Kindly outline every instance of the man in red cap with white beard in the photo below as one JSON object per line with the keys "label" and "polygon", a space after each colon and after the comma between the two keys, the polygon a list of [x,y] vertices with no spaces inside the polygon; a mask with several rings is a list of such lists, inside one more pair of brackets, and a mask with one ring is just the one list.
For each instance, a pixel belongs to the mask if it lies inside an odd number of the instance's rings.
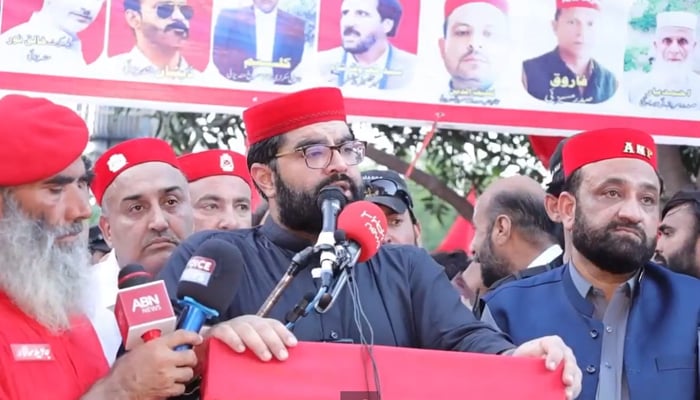
{"label": "man in red cap with white beard", "polygon": [[158,398],[180,395],[193,374],[196,358],[193,350],[174,352],[173,347],[183,344],[198,345],[202,340],[196,333],[180,331],[161,337],[134,349],[110,368],[95,330],[87,317],[86,306],[90,258],[84,231],[91,212],[88,189],[89,178],[81,155],[88,141],[88,130],[83,120],[73,111],[45,100],[17,95],[8,95],[0,99],[0,113],[3,123],[0,129],[0,245],[0,345],[0,398],[17,400],[30,399],[117,399]]}
{"label": "man in red cap with white beard", "polygon": [[[299,320],[292,333],[280,322],[305,294],[318,291],[311,271],[318,258],[298,274],[270,313],[271,319],[254,315],[283,274],[294,255],[315,243],[322,228],[321,212],[315,203],[320,191],[329,185],[339,187],[350,202],[362,199],[362,181],[358,164],[364,159],[366,143],[356,139],[348,126],[343,96],[339,88],[313,88],[278,97],[248,109],[243,114],[249,141],[247,161],[256,187],[269,204],[270,215],[261,227],[243,230],[200,232],[191,236],[175,251],[160,275],[165,281],[171,296],[175,298],[179,277],[195,249],[210,239],[226,240],[238,248],[243,256],[246,277],[238,288],[233,302],[220,319],[230,319],[209,329],[238,353],[250,348],[262,361],[285,360],[289,357],[287,347],[296,345],[297,338],[307,341],[362,341],[361,333],[352,321],[353,303],[348,291],[341,292],[334,306],[324,313]],[[364,309],[366,321],[372,327],[375,344],[382,345],[540,357],[550,370],[561,363],[568,399],[574,399],[579,391],[580,373],[568,347],[557,337],[539,338],[516,348],[507,339],[476,320],[463,305],[441,268],[424,249],[415,246],[386,244],[372,258],[353,269],[353,281],[365,304],[376,305]]]}
{"label": "man in red cap with white beard", "polygon": [[556,0],[556,11],[552,26],[557,39],[557,48],[538,57],[523,62],[523,84],[530,95],[538,99],[553,103],[570,102],[595,104],[606,101],[614,95],[618,86],[617,78],[592,57],[601,13],[599,4],[601,0]]}
{"label": "man in red cap with white beard", "polygon": [[194,212],[194,226],[195,231],[211,229],[235,229],[250,228],[252,224],[251,197],[253,188],[251,179],[247,166],[245,156],[229,150],[220,150],[216,149],[183,155],[178,160],[182,171],[188,179],[190,196]]}
{"label": "man in red cap with white beard", "polygon": [[159,272],[176,246],[193,232],[193,215],[186,178],[181,171],[177,156],[169,144],[161,139],[151,138],[139,138],[123,142],[107,150],[95,163],[95,177],[91,185],[92,192],[102,209],[99,225],[105,239],[113,248],[105,261],[96,265],[100,290],[100,307],[113,307],[116,298],[119,269],[133,263],[141,265],[154,276]]}
{"label": "man in red cap with white beard", "polygon": [[492,322],[518,344],[546,334],[559,334],[573,349],[580,367],[585,372],[580,400],[654,400],[659,399],[696,400],[700,394],[698,388],[700,325],[700,281],[671,271],[650,261],[655,249],[662,184],[658,172],[656,144],[649,134],[632,129],[612,128],[584,132],[569,138],[562,148],[564,186],[558,200],[558,211],[565,229],[571,232],[572,244],[567,265],[524,279],[504,284],[484,297],[486,305],[482,319]]}

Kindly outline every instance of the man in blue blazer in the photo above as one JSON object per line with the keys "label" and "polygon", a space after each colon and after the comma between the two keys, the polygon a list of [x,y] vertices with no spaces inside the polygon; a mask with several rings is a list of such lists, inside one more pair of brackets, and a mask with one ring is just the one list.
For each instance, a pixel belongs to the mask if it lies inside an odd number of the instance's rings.
{"label": "man in blue blazer", "polygon": [[700,281],[671,271],[649,261],[655,249],[662,184],[658,174],[656,148],[652,137],[644,132],[628,129],[605,129],[581,133],[570,138],[563,147],[563,165],[565,184],[558,206],[565,229],[572,233],[571,259],[567,265],[529,278],[506,284],[485,296],[486,307],[482,319],[496,325],[517,344],[542,335],[560,335],[573,350],[584,376],[580,400],[631,400],[655,399],[694,400],[698,398],[698,334],[700,307]]}

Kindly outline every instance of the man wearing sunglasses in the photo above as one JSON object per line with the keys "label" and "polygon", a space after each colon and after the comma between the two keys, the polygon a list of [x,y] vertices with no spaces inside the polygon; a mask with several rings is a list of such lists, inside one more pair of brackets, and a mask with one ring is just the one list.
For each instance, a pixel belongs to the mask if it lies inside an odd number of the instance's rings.
{"label": "man wearing sunglasses", "polygon": [[[2,57],[2,70],[17,70],[24,72],[54,73],[60,71],[67,71],[73,74],[86,67],[82,49],[82,42],[77,35],[93,23],[103,6],[105,0],[45,0],[41,10],[33,13],[29,20],[6,31],[0,37],[0,53]],[[22,2],[15,2],[14,7],[32,7]],[[10,6],[6,4],[5,8],[6,12]]]}
{"label": "man wearing sunglasses", "polygon": [[186,46],[190,36],[190,23],[195,14],[192,5],[188,4],[188,0],[174,0],[170,1],[156,0],[124,0],[124,15],[126,22],[133,32],[136,42],[131,51],[112,57],[103,63],[97,64],[95,72],[112,77],[126,77],[131,80],[187,80],[197,77],[199,72],[189,65],[181,53],[182,49]]}
{"label": "man wearing sunglasses", "polygon": [[365,189],[366,200],[370,201],[378,205],[386,215],[388,223],[388,231],[385,237],[385,243],[390,243],[420,246],[421,240],[421,227],[413,212],[413,202],[405,182],[397,172],[390,170],[372,170],[361,173]]}
{"label": "man wearing sunglasses", "polygon": [[[204,335],[215,335],[238,352],[249,349],[263,361],[286,360],[290,355],[287,348],[296,345],[297,340],[361,342],[361,333],[352,317],[355,307],[348,289],[342,291],[331,309],[320,315],[315,313],[299,320],[292,333],[280,322],[308,292],[317,293],[317,282],[311,272],[318,262],[318,256],[299,272],[266,318],[254,315],[275,286],[294,256],[316,242],[322,227],[322,217],[316,201],[320,189],[332,184],[341,189],[350,202],[363,198],[361,173],[358,165],[364,160],[366,144],[357,140],[348,125],[342,93],[338,88],[314,88],[281,96],[248,109],[243,114],[249,147],[247,161],[255,185],[269,205],[270,215],[262,226],[245,230],[196,232],[176,249],[159,276],[164,280],[172,297],[176,296],[177,283],[185,266],[195,250],[206,241],[216,239],[228,241],[239,249],[243,257],[246,278],[240,284],[229,307],[220,317],[221,322],[207,331]],[[374,333],[374,343],[380,345],[476,352],[541,358],[551,370],[563,363],[563,378],[569,400],[577,395],[581,375],[572,353],[558,337],[536,339],[517,348],[509,343],[507,338],[474,318],[462,304],[442,269],[425,250],[415,246],[385,245],[369,260],[356,266],[353,273],[353,281],[362,297],[364,314]]]}

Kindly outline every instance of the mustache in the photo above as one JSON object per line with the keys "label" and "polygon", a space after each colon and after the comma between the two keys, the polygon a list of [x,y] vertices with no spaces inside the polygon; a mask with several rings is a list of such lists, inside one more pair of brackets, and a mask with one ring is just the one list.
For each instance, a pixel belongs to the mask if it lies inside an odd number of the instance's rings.
{"label": "mustache", "polygon": [[343,36],[347,36],[353,34],[357,36],[361,36],[361,34],[356,30],[353,27],[349,26],[350,27],[346,27],[343,31]]}
{"label": "mustache", "polygon": [[351,191],[355,191],[357,187],[356,183],[349,176],[345,174],[336,174],[326,179],[319,184],[316,189],[316,192],[319,193],[321,189],[327,186],[337,182],[343,182],[347,183],[350,187]]}
{"label": "mustache", "polygon": [[164,30],[166,32],[173,30],[180,30],[184,31],[188,36],[189,34],[189,28],[184,22],[177,20],[172,23],[166,26]]}
{"label": "mustache", "polygon": [[163,232],[165,233],[155,235],[151,237],[146,241],[146,245],[143,247],[147,247],[156,242],[159,242],[165,240],[170,242],[176,245],[179,245],[180,241],[175,235],[170,232]]}
{"label": "mustache", "polygon": [[606,228],[611,231],[621,228],[630,229],[636,232],[640,238],[641,238],[645,241],[647,240],[647,236],[643,229],[640,228],[637,224],[633,224],[620,222],[611,222]]}

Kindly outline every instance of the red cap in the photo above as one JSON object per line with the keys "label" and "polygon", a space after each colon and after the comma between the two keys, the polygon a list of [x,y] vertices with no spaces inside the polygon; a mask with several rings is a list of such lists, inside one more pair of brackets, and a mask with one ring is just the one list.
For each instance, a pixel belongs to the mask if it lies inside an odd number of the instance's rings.
{"label": "red cap", "polygon": [[249,108],[243,112],[243,118],[245,125],[249,146],[256,143],[288,132],[295,129],[316,123],[331,121],[341,121],[346,122],[346,117],[344,101],[341,90],[334,87],[323,87],[304,90],[279,97],[264,103]]}
{"label": "red cap", "polygon": [[657,161],[656,146],[652,137],[647,133],[637,130],[625,128],[609,128],[598,130],[582,132],[569,138],[564,145],[562,153],[564,175],[567,179],[575,170],[588,164],[610,159],[621,158],[627,158],[638,159],[646,162],[657,171]]}
{"label": "red cap", "polygon": [[0,98],[0,135],[3,139],[0,148],[0,186],[14,186],[36,182],[56,175],[78,159],[85,149],[88,142],[89,132],[84,120],[72,110],[43,98],[35,98],[12,94]]}
{"label": "red cap", "polygon": [[599,0],[556,0],[557,11],[558,10],[569,8],[573,8],[577,7],[588,8],[599,10]]}
{"label": "red cap", "polygon": [[356,201],[345,206],[338,216],[337,223],[338,229],[344,231],[347,239],[355,242],[360,246],[361,252],[357,262],[365,262],[374,256],[378,251],[385,237],[388,227],[387,219],[383,211],[375,204],[369,201]]}
{"label": "red cap", "polygon": [[215,149],[184,155],[178,158],[181,169],[187,178],[189,183],[206,177],[223,175],[230,176],[235,176],[241,178],[252,188],[252,180],[248,170],[246,157],[236,152],[228,150],[223,150]]}
{"label": "red cap", "polygon": [[103,196],[106,190],[117,176],[128,169],[137,165],[149,162],[161,162],[169,164],[176,168],[180,168],[176,154],[168,143],[161,139],[153,138],[139,138],[125,141],[109,149],[99,157],[95,164],[95,176],[91,186],[92,191],[96,199],[98,205],[101,205]]}
{"label": "red cap", "polygon": [[463,5],[471,3],[483,3],[490,4],[501,10],[503,13],[508,14],[508,0],[446,0],[444,8],[444,15],[447,19],[455,9]]}

